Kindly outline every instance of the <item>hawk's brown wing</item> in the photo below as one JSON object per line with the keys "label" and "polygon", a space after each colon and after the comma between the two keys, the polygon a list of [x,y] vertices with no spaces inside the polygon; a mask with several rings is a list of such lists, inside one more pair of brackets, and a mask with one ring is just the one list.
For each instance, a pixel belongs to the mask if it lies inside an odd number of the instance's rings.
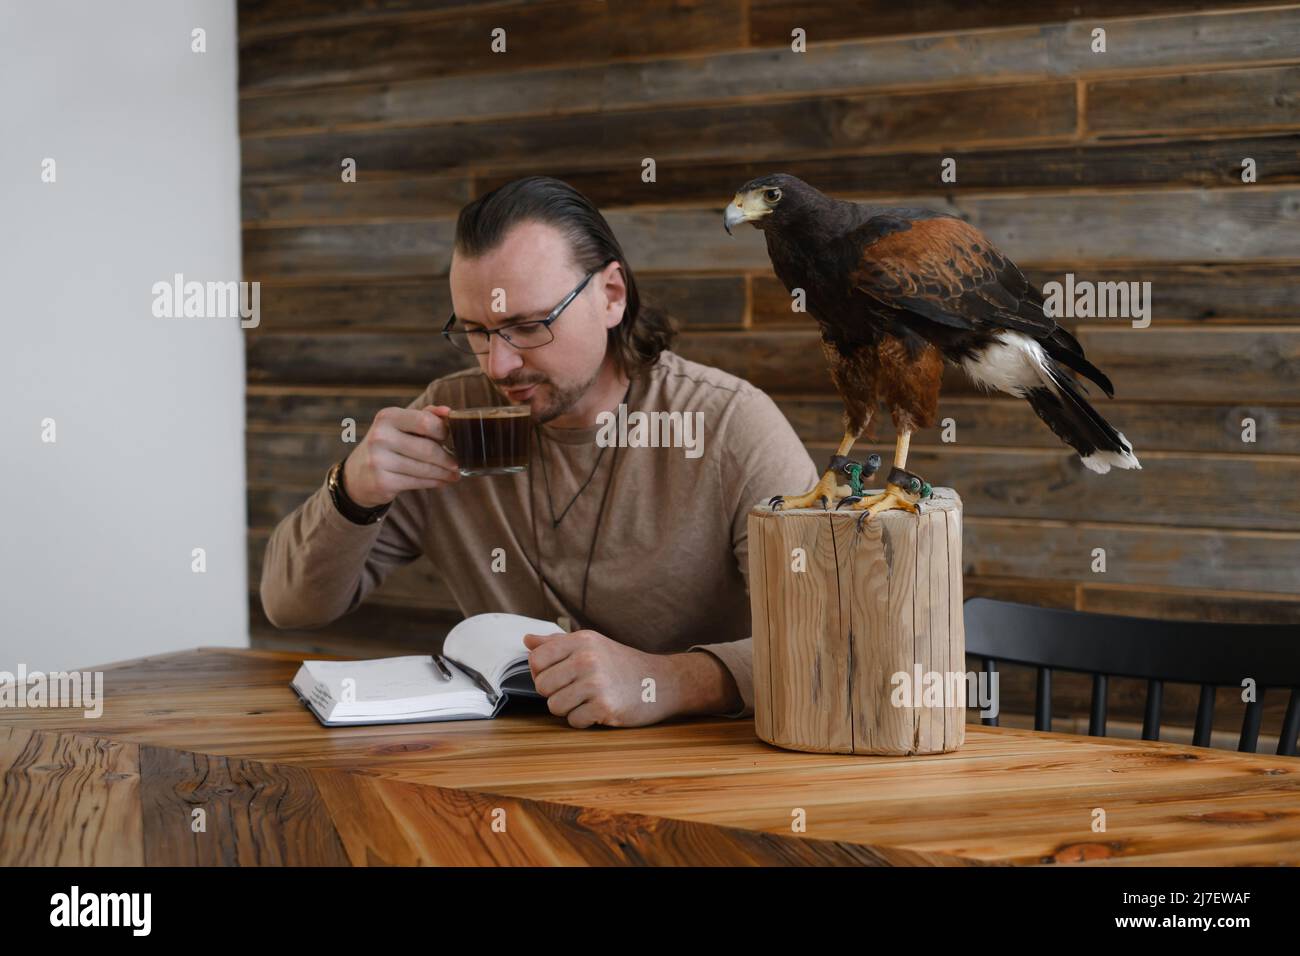
{"label": "hawk's brown wing", "polygon": [[884,305],[942,325],[976,332],[1017,331],[1037,339],[1053,357],[1093,380],[1109,394],[1114,394],[1110,380],[1086,359],[1077,340],[1043,311],[1043,296],[1010,260],[995,248],[979,230],[958,218],[922,212],[923,218],[885,213],[874,216],[845,236],[849,256],[856,256],[856,265],[849,271],[852,287]]}
{"label": "hawk's brown wing", "polygon": [[960,219],[941,217],[914,220],[882,214],[871,219],[846,237],[852,250],[860,250],[857,267],[850,274],[855,288],[887,305],[911,311],[945,325],[974,330],[1014,329],[1041,339],[1057,328],[1056,323],[1042,312],[1042,298],[1013,263],[992,246],[977,229]]}

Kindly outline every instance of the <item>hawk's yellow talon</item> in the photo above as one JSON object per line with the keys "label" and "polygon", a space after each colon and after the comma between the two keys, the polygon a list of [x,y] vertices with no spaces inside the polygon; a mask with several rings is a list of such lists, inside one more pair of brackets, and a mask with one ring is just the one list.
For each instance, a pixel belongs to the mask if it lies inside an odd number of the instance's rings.
{"label": "hawk's yellow talon", "polygon": [[851,510],[864,511],[873,516],[888,510],[902,510],[913,513],[917,512],[917,497],[906,492],[898,486],[891,483],[886,485],[886,491],[865,497],[851,505]]}
{"label": "hawk's yellow talon", "polygon": [[776,495],[770,500],[769,505],[775,510],[806,508],[812,507],[821,499],[825,499],[822,505],[823,509],[828,509],[832,503],[842,497],[843,486],[836,483],[833,472],[827,471],[809,492],[801,495],[789,496]]}

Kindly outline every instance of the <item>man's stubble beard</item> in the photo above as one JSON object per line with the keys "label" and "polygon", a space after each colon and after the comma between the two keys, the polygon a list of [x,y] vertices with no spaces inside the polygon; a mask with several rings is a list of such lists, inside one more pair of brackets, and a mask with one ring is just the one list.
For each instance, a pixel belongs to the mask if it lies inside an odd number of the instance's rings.
{"label": "man's stubble beard", "polygon": [[549,422],[555,418],[568,413],[573,407],[590,389],[598,379],[600,372],[599,366],[585,384],[578,385],[563,389],[559,389],[551,382],[543,383],[552,392],[553,398],[543,409],[534,410],[533,417],[535,422],[542,424]]}

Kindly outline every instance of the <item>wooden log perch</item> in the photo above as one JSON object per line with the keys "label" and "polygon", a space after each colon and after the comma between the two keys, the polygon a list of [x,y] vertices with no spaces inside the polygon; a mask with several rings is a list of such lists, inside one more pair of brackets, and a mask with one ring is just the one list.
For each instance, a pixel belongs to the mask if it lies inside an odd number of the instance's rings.
{"label": "wooden log perch", "polygon": [[[957,750],[964,742],[965,687],[949,676],[965,672],[961,546],[961,499],[951,488],[935,488],[919,515],[892,509],[858,523],[861,512],[815,508],[773,511],[767,504],[755,506],[748,515],[749,579],[752,610],[756,732],[763,740],[787,749],[821,752],[877,754],[927,754]],[[901,683],[894,675],[905,674],[910,692],[932,671],[943,676],[944,688],[955,687],[962,696],[901,698]],[[914,706],[897,706],[900,698]]]}

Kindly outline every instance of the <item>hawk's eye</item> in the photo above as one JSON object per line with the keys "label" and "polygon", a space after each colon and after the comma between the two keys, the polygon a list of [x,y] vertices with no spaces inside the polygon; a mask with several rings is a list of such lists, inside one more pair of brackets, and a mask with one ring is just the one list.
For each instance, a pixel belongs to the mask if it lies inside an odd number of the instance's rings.
{"label": "hawk's eye", "polygon": [[764,197],[767,202],[773,204],[779,201],[781,197],[781,190],[778,188],[772,188],[764,190]]}

